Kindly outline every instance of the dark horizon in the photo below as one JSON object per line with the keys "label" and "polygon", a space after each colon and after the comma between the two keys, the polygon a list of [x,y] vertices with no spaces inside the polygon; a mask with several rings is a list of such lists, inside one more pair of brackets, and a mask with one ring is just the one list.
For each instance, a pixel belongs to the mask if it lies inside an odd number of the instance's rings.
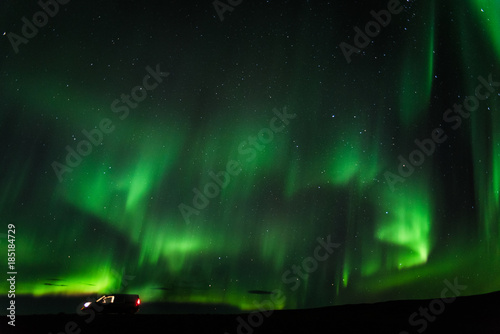
{"label": "dark horizon", "polygon": [[[337,333],[358,333],[364,331],[384,332],[405,334],[412,333],[441,333],[445,332],[466,333],[474,332],[487,333],[497,333],[500,326],[500,320],[497,316],[500,307],[497,302],[500,296],[499,292],[477,296],[459,297],[446,300],[437,298],[431,300],[395,301],[372,304],[344,305],[302,310],[263,310],[246,313],[220,314],[198,313],[138,313],[132,316],[115,314],[101,315],[51,314],[20,316],[16,333],[28,334],[44,332],[57,333],[61,331],[98,334],[112,331],[116,333],[155,332],[166,324],[180,333],[206,332],[215,333],[275,333],[279,332],[294,333],[318,333],[333,329]],[[2,322],[0,329],[9,327]]]}
{"label": "dark horizon", "polygon": [[500,291],[500,3],[477,0],[341,2],[235,1],[172,2],[121,0],[90,2],[44,0],[26,3],[7,0],[0,2],[0,141],[2,163],[0,177],[0,249],[4,249],[1,303],[4,311],[14,300],[19,316],[42,300],[30,301],[29,296],[47,297],[47,308],[69,307],[70,296],[93,296],[107,292],[138,293],[146,303],[163,303],[248,312],[264,302],[276,309],[307,309],[341,305],[435,298],[451,285],[463,287],[461,297]]}
{"label": "dark horizon", "polygon": [[[277,311],[279,310],[271,308],[270,298],[267,294],[264,298],[255,298],[256,307],[250,310],[242,310],[236,307],[224,304],[194,303],[151,301],[146,301],[141,298],[141,306],[138,314],[168,314],[172,315],[181,314],[222,314],[231,315],[246,314],[249,312],[262,312],[263,309]],[[78,311],[86,301],[96,301],[94,296],[83,295],[70,297],[58,296],[47,296],[41,297],[25,296],[17,297],[16,299],[21,307],[16,309],[16,315],[21,315],[25,316],[34,315],[48,315],[77,314],[83,318],[87,317]],[[438,294],[433,298],[399,299],[384,300],[371,303],[349,303],[341,305],[296,309],[297,308],[285,308],[281,310],[300,310],[304,311],[330,308],[334,309],[339,306],[358,307],[365,305],[371,305],[375,307],[378,305],[393,304],[415,304],[443,300],[442,295]],[[467,289],[461,289],[457,295],[451,292],[446,297],[450,299],[452,305],[457,299],[468,304],[471,300],[490,299],[496,296],[500,296],[500,291],[496,291],[477,295],[471,295],[463,294]],[[8,304],[8,298],[2,297],[0,303]],[[112,295],[115,293],[107,293],[103,294],[97,294],[98,297],[105,295]],[[4,316],[8,315],[8,312],[0,314]]]}

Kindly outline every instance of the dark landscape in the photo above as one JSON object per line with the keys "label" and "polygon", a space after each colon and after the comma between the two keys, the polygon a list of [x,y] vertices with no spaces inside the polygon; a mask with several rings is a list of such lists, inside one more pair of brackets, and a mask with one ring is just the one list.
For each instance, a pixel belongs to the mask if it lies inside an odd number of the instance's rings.
{"label": "dark landscape", "polygon": [[[246,333],[394,333],[398,334],[409,333],[500,333],[500,292],[483,295],[460,297],[445,305],[443,309],[439,310],[440,299],[384,302],[372,304],[348,305],[302,310],[290,310],[274,311],[270,314],[259,313],[227,314],[150,314],[122,315],[114,314],[97,316],[89,322],[90,316],[81,316],[76,314],[42,315],[33,315],[17,316],[15,331],[4,320],[0,327],[2,333],[14,333],[29,334],[50,333],[54,334],[67,333],[167,333]],[[420,312],[421,308],[423,315],[413,316],[414,324],[410,324],[409,319],[412,314]],[[430,310],[434,307],[437,312],[434,316]],[[430,320],[426,320],[425,313]]]}

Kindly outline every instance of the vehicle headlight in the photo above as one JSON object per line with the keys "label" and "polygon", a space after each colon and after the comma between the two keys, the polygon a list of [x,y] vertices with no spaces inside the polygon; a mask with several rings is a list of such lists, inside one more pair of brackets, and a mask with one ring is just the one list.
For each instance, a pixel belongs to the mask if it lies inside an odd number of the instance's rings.
{"label": "vehicle headlight", "polygon": [[86,306],[86,308],[92,303],[90,302],[86,302],[84,305],[85,308]]}

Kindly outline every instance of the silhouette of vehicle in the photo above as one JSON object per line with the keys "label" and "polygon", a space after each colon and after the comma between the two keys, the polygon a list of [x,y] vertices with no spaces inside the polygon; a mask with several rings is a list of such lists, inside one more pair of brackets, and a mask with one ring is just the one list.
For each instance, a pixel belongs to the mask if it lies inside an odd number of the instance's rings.
{"label": "silhouette of vehicle", "polygon": [[86,302],[81,309],[82,312],[90,312],[92,311],[99,314],[118,313],[122,313],[133,314],[139,311],[140,306],[141,302],[139,295],[133,294],[111,294],[107,295],[104,295],[96,300],[95,302]]}

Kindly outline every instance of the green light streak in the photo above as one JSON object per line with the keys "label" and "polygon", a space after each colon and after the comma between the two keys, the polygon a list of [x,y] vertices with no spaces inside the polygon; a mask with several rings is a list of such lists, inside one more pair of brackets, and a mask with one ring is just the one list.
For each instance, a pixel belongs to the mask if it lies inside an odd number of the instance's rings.
{"label": "green light streak", "polygon": [[349,261],[346,259],[344,262],[342,276],[342,285],[345,287],[347,287],[349,282],[350,268]]}
{"label": "green light streak", "polygon": [[326,183],[330,183],[333,185],[344,186],[354,180],[358,186],[363,187],[372,184],[381,169],[381,165],[379,161],[379,156],[376,149],[377,143],[363,131],[360,133],[356,133],[346,138],[343,136],[339,136],[337,141],[333,147],[330,154],[330,164],[326,170],[328,171]]}
{"label": "green light streak", "polygon": [[[401,85],[400,104],[400,119],[405,125],[409,125],[413,122],[427,114],[430,100],[434,70],[435,26],[436,15],[435,14],[435,4],[433,0],[419,5],[426,7],[420,9],[426,12],[425,16],[428,20],[428,24],[415,27],[410,32],[418,37],[408,37],[405,55],[403,58]],[[425,35],[425,38],[420,37]]]}
{"label": "green light streak", "polygon": [[279,241],[286,235],[286,231],[279,229],[270,229],[272,230],[266,229],[261,232],[263,236],[261,239],[261,256],[265,261],[270,263],[273,268],[280,268],[284,267],[284,262],[287,255],[287,248],[285,244],[280,242]]}
{"label": "green light streak", "polygon": [[389,213],[379,217],[376,238],[382,242],[396,246],[393,252],[389,252],[387,256],[387,265],[391,267],[404,268],[422,264],[427,261],[432,245],[432,209],[431,204],[432,200],[432,196],[426,192],[415,187],[403,194],[397,193],[390,193],[385,197],[390,208]]}
{"label": "green light streak", "polygon": [[500,22],[500,3],[495,0],[469,0],[472,8],[472,12],[475,13],[476,18],[481,24],[485,26],[489,36],[490,41],[498,57],[500,56],[500,31],[498,28],[498,22]]}

